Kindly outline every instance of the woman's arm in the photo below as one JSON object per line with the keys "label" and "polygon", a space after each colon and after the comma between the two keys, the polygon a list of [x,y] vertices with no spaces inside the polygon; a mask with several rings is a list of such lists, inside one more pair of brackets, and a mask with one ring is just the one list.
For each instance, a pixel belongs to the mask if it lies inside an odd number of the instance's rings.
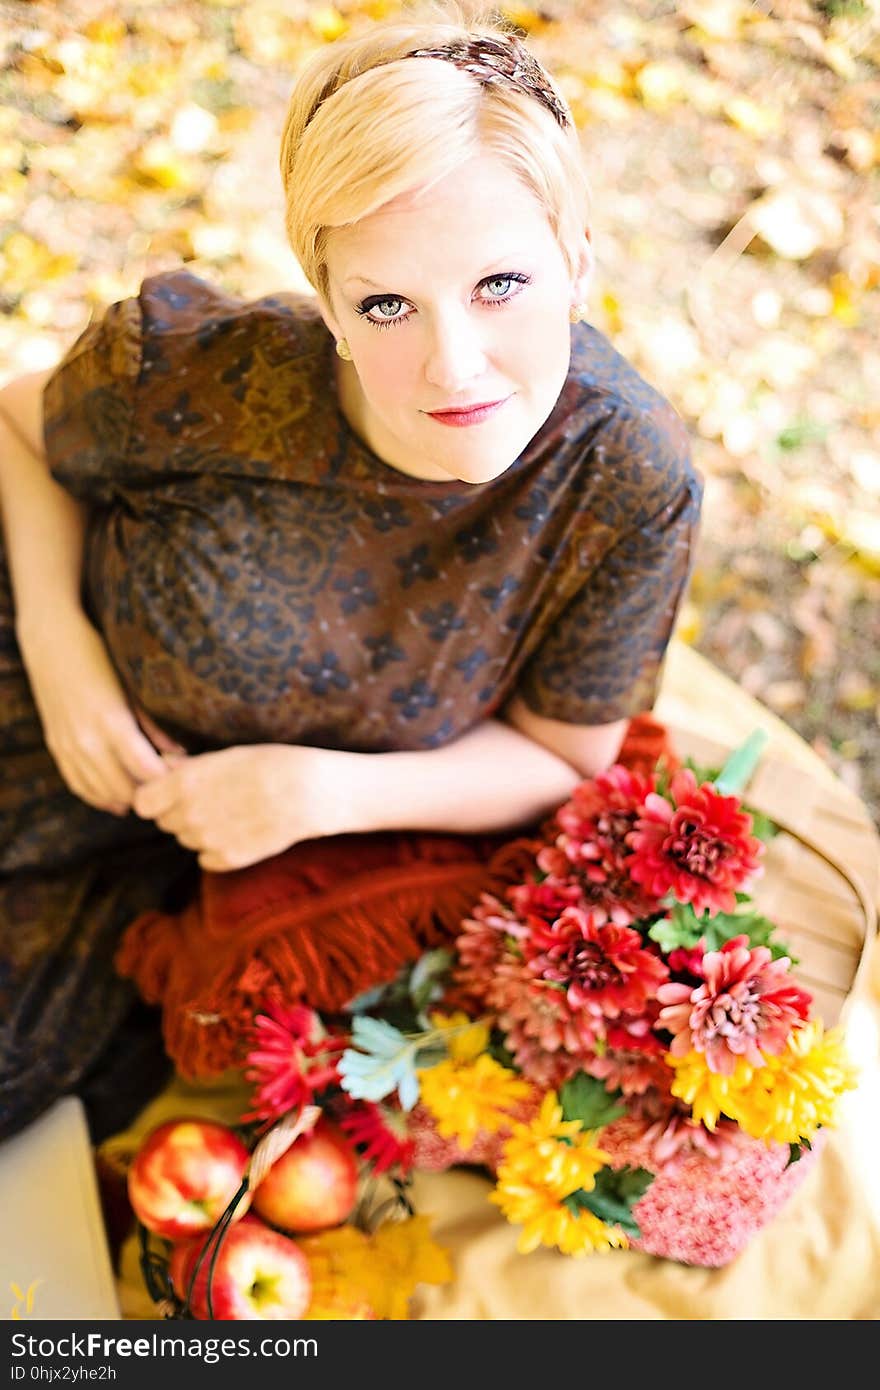
{"label": "woman's arm", "polygon": [[201,867],[214,871],[240,869],[279,853],[300,841],[339,834],[399,829],[470,833],[510,830],[543,818],[564,802],[581,779],[580,773],[556,754],[498,720],[487,720],[443,748],[411,752],[359,753],[297,745],[246,745],[169,761],[162,774],[136,790],[133,808],[198,854]]}
{"label": "woman's arm", "polygon": [[498,719],[489,719],[444,747],[425,751],[372,754],[338,754],[341,781],[348,793],[338,805],[339,814],[347,818],[346,831],[403,829],[474,833],[506,830],[541,818],[561,806],[583,775],[559,755]]}
{"label": "woman's arm", "polygon": [[334,835],[399,829],[460,833],[482,833],[512,830],[545,818],[565,802],[579,782],[608,766],[619,751],[627,721],[591,728],[576,728],[529,713],[529,734],[490,718],[442,748],[413,752],[358,753],[299,745],[269,744],[236,746],[216,752],[168,760],[162,773],[136,790],[133,803],[136,813],[151,820],[198,854],[201,868],[219,872],[243,868],[280,853],[300,841]]}
{"label": "woman's arm", "polygon": [[25,657],[30,643],[51,641],[52,630],[81,615],[80,598],[85,508],[51,478],[42,447],[41,401],[43,388],[51,372],[45,371],[19,378],[0,389],[0,507],[16,615],[16,631]]}
{"label": "woman's arm", "polygon": [[130,707],[100,635],[88,618],[81,604],[81,578],[87,509],[52,479],[42,444],[42,391],[50,372],[39,372],[15,380],[0,390],[0,511],[15,609],[16,635],[48,747],[68,788],[90,805],[121,815],[129,810],[136,783],[160,773],[164,764],[155,746],[170,749],[175,745],[141,715],[153,741],[146,737]]}

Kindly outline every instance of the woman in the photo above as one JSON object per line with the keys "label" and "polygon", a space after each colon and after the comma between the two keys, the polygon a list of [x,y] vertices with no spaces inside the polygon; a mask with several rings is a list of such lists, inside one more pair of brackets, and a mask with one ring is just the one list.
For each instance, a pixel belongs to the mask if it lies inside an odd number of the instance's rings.
{"label": "woman", "polygon": [[[158,275],[88,328],[55,371],[11,384],[2,393],[4,448],[0,485],[11,587],[3,658],[5,786],[0,825],[7,1032],[0,1089],[7,1133],[60,1093],[96,1077],[131,999],[112,971],[112,943],[136,911],[192,884],[186,870],[244,868],[307,838],[391,828],[478,832],[519,828],[556,808],[579,780],[614,761],[629,717],[649,707],[688,573],[701,496],[682,424],[669,405],[584,321],[591,263],[586,189],[577,135],[564,100],[537,61],[496,23],[434,16],[380,24],[317,55],[298,78],[280,153],[291,246],[316,293],[241,303],[183,271]],[[57,987],[49,1009],[41,984],[51,958]]]}

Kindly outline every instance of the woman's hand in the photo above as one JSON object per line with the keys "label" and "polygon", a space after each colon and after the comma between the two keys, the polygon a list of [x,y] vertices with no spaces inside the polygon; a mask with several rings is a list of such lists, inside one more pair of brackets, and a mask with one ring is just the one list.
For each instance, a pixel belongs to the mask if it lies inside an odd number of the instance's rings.
{"label": "woman's hand", "polygon": [[182,845],[197,852],[202,869],[224,871],[243,868],[281,852],[299,841],[339,832],[344,827],[338,816],[339,786],[333,782],[334,751],[298,745],[264,744],[239,746],[181,759],[168,758],[162,775],[136,789],[133,809],[176,837]]}
{"label": "woman's hand", "polygon": [[133,710],[115,671],[102,638],[84,614],[66,617],[63,626],[43,628],[39,636],[19,637],[22,656],[42,725],[45,741],[65,783],[74,794],[92,806],[122,816],[130,810],[137,785],[164,772],[163,754],[184,755],[184,750],[160,730],[145,712]]}

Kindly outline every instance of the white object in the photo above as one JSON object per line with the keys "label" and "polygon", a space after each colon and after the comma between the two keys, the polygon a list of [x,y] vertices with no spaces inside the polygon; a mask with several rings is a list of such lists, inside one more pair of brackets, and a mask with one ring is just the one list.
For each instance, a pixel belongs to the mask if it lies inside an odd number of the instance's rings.
{"label": "white object", "polygon": [[72,1096],[61,1099],[22,1132],[0,1143],[0,1320],[117,1320],[121,1318],[99,1196],[91,1143],[81,1100]]}

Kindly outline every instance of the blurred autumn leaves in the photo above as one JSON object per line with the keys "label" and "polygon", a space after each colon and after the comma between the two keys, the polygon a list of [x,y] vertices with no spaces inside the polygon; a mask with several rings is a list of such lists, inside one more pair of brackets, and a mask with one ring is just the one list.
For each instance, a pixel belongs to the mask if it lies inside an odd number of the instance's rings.
{"label": "blurred autumn leaves", "polygon": [[[681,412],[692,431],[697,462],[707,480],[705,519],[692,591],[678,631],[795,726],[880,815],[880,343],[877,331],[880,296],[880,0],[692,0],[682,4],[613,0],[551,0],[532,6],[501,4],[554,72],[575,113],[594,189],[597,269],[592,319]],[[303,285],[284,238],[276,159],[278,136],[293,76],[306,55],[351,29],[402,9],[398,0],[113,0],[18,3],[0,0],[2,59],[0,118],[0,379],[54,362],[95,307],[136,290],[144,274],[181,262],[245,295]]]}

